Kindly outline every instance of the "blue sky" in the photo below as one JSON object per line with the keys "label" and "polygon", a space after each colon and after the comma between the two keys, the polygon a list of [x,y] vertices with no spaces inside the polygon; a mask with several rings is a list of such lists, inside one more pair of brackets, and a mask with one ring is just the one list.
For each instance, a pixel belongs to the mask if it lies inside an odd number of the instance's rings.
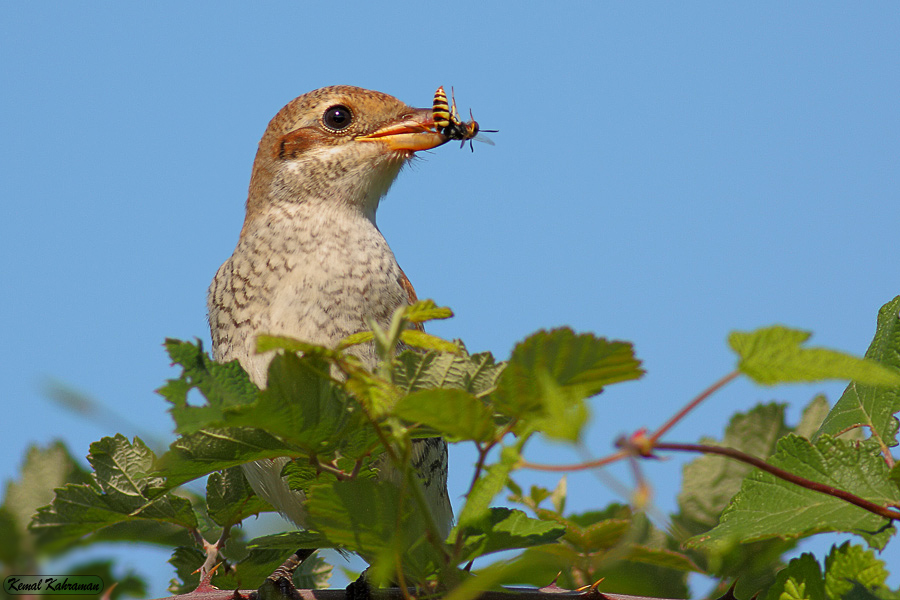
{"label": "blue sky", "polygon": [[[81,457],[90,442],[117,431],[170,438],[171,424],[156,390],[173,372],[161,346],[165,337],[208,339],[204,300],[208,283],[237,241],[253,156],[266,123],[287,101],[304,92],[330,84],[351,84],[387,92],[414,106],[429,106],[436,86],[454,87],[463,113],[470,107],[497,144],[461,151],[451,144],[429,153],[402,174],[379,211],[379,225],[420,295],[453,307],[458,317],[430,330],[505,358],[515,342],[536,329],[560,325],[634,342],[649,374],[641,381],[613,387],[592,402],[595,417],[586,442],[600,456],[618,434],[658,423],[735,365],[724,341],[729,331],[779,323],[812,330],[814,343],[862,354],[872,337],[877,309],[900,292],[898,248],[900,152],[900,5],[893,3],[583,3],[559,5],[446,2],[441,9],[404,3],[5,3],[0,10],[0,175],[4,184],[0,229],[6,350],[2,361],[4,433],[0,438],[0,478],[13,476],[25,446],[61,438]],[[765,400],[792,402],[791,417],[817,391],[837,399],[841,384],[762,389],[740,381],[727,388],[669,435],[673,442],[720,434],[730,414]],[[137,426],[81,419],[47,401],[46,386],[55,380],[84,393]],[[672,510],[682,457],[647,467],[659,508]],[[570,479],[571,507],[584,510],[617,497],[589,474]],[[136,568],[153,578],[157,596],[171,575],[162,552],[128,554]],[[452,455],[451,496],[463,493],[473,455],[458,449]],[[578,457],[560,447],[532,447],[536,460],[568,462]],[[898,550],[889,546],[884,558],[900,565]],[[522,474],[521,482],[554,480]]]}

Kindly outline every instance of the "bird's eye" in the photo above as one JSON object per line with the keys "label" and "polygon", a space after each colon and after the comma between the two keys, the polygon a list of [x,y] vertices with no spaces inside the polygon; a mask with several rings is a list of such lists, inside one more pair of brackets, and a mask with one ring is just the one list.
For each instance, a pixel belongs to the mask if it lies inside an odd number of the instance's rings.
{"label": "bird's eye", "polygon": [[331,106],[326,110],[323,116],[323,124],[330,129],[337,131],[347,128],[352,123],[352,115],[350,109],[343,105]]}

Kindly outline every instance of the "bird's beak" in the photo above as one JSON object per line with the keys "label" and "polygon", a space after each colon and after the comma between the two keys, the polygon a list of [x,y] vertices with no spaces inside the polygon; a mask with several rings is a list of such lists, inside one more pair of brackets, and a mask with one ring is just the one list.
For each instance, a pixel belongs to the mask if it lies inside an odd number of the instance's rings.
{"label": "bird's beak", "polygon": [[410,113],[406,114],[396,121],[392,122],[372,133],[364,136],[357,137],[355,141],[370,142],[380,142],[386,144],[392,151],[418,151],[431,149],[447,142],[448,138],[434,130],[433,109],[415,109]]}

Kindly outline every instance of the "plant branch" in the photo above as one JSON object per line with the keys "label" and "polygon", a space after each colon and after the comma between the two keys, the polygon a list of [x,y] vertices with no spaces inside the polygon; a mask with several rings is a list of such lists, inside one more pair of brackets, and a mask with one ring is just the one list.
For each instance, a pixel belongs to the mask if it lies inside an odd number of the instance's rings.
{"label": "plant branch", "polygon": [[717,381],[691,401],[650,436],[649,440],[652,445],[681,420],[691,411],[711,395],[735,379],[740,375],[740,371],[736,370]]}
{"label": "plant branch", "polygon": [[774,476],[802,487],[841,499],[856,506],[890,520],[900,520],[900,511],[890,509],[835,487],[807,479],[774,466],[758,458],[735,449],[701,444],[683,444],[661,443],[654,446],[654,450],[704,453],[721,455],[753,466]]}
{"label": "plant branch", "polygon": [[604,458],[580,463],[559,465],[553,465],[529,462],[524,460],[519,463],[519,467],[533,470],[553,472],[564,472],[584,470],[602,467],[622,459],[628,457],[631,453],[624,450],[620,450]]}

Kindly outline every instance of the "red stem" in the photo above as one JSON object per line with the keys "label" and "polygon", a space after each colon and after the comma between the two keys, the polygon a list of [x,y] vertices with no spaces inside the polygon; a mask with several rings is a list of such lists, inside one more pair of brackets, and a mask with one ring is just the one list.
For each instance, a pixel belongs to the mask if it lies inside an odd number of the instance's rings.
{"label": "red stem", "polygon": [[802,487],[835,497],[890,520],[900,520],[900,511],[890,509],[835,487],[824,484],[804,478],[774,466],[758,458],[732,448],[721,447],[697,444],[683,444],[662,443],[655,445],[654,449],[666,451],[696,452],[710,454],[716,454],[730,458],[749,464],[774,476]]}

